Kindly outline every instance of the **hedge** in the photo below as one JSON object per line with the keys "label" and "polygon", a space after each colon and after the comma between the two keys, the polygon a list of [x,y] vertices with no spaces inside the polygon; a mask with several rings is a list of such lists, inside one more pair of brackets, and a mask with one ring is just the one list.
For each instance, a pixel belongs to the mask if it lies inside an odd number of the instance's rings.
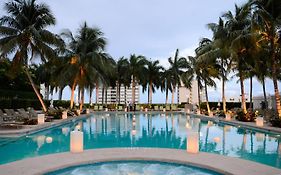
{"label": "hedge", "polygon": [[[40,101],[36,99],[0,99],[0,108],[3,109],[7,108],[9,109],[13,109],[26,108],[31,107],[37,110],[43,109],[42,108]],[[47,102],[46,100],[45,103],[48,107],[49,103],[48,100]]]}

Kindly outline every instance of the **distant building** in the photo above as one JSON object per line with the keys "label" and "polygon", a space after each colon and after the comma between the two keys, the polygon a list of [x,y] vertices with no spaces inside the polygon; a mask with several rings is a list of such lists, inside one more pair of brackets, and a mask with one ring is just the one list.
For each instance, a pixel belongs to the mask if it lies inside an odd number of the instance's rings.
{"label": "distant building", "polygon": [[[103,103],[112,104],[118,103],[119,99],[118,100],[117,87],[112,87],[106,88],[108,89],[104,91],[104,97],[102,91],[102,87],[99,87],[98,96],[98,103],[101,104]],[[132,85],[131,83],[130,87],[126,87],[123,85],[121,85],[120,92],[120,104],[124,104],[127,102],[132,102]],[[135,85],[135,103],[139,103],[139,99],[140,95],[139,90],[139,85],[137,82]]]}
{"label": "distant building", "polygon": [[[256,96],[254,97],[253,98],[253,108],[256,109],[260,109],[264,106],[262,106],[264,102],[264,96]],[[275,96],[273,95],[268,94],[267,97],[268,109],[276,109],[276,105]]]}
{"label": "distant building", "polygon": [[192,83],[191,89],[186,88],[183,84],[182,82],[181,86],[179,86],[177,95],[178,103],[178,104],[185,103],[189,103],[195,105],[197,105],[199,100],[198,99],[198,85],[197,81],[193,80]]}

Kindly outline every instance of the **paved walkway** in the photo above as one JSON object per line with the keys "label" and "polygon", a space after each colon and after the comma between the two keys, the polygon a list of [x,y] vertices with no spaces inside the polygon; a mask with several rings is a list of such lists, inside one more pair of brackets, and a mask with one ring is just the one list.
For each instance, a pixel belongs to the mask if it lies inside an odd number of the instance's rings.
{"label": "paved walkway", "polygon": [[0,175],[36,175],[60,169],[75,165],[116,160],[151,160],[169,162],[182,163],[212,170],[228,175],[281,175],[281,169],[276,168],[257,163],[236,158],[207,153],[191,154],[187,153],[185,150],[154,148],[111,148],[109,149],[103,149],[87,150],[82,153],[78,153],[74,154],[69,152],[36,157],[14,162],[8,164],[0,165]]}
{"label": "paved walkway", "polygon": [[264,123],[264,126],[256,126],[256,123],[254,122],[246,122],[238,121],[234,119],[229,120],[225,120],[225,118],[217,117],[218,116],[211,117],[203,115],[191,114],[190,115],[198,117],[202,119],[214,121],[219,122],[226,124],[230,124],[231,125],[243,127],[249,129],[254,129],[260,131],[270,132],[276,134],[281,134],[281,128],[273,127],[268,124],[269,123]]}

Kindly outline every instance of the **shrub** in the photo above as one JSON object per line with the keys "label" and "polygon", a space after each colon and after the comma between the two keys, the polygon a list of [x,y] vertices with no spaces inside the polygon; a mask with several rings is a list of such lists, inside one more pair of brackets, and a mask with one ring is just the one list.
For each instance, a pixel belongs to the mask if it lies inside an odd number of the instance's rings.
{"label": "shrub", "polygon": [[26,125],[37,125],[38,123],[37,119],[24,119],[23,123],[24,122],[23,124]]}
{"label": "shrub", "polygon": [[248,111],[245,115],[243,111],[239,111],[235,114],[237,114],[236,119],[239,121],[247,122],[251,122],[255,121],[256,116],[254,115],[256,114],[251,111]]}

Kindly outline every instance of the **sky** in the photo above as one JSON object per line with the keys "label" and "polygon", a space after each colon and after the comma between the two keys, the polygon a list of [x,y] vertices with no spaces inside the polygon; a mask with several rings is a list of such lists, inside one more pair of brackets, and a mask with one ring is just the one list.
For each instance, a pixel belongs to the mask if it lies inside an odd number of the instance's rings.
{"label": "sky", "polygon": [[[41,2],[48,4],[56,19],[56,25],[48,28],[55,33],[60,33],[65,29],[69,29],[73,32],[77,32],[82,23],[86,21],[90,27],[98,27],[103,31],[108,43],[107,48],[107,52],[116,60],[122,56],[129,57],[130,54],[141,54],[152,60],[159,60],[164,67],[168,68],[168,58],[174,55],[175,50],[178,48],[181,56],[185,57],[194,55],[194,50],[198,45],[200,38],[206,37],[211,38],[213,33],[207,28],[206,24],[211,23],[218,22],[218,18],[225,12],[234,9],[234,4],[242,5],[247,0],[175,0],[171,1],[165,0],[85,0],[81,1],[73,0],[37,0]],[[240,86],[236,77],[233,77],[226,85],[226,95],[227,99],[240,96]],[[217,80],[217,89],[209,89],[209,95],[210,101],[217,101],[221,99],[221,82]],[[153,103],[161,103],[165,102],[165,95],[158,91],[153,96]],[[262,86],[254,79],[254,96],[262,94]],[[273,94],[273,82],[267,79],[267,92]],[[1,0],[0,5],[1,8],[0,13],[1,16],[5,14],[3,7],[5,0]],[[70,95],[69,90],[65,89],[63,99],[69,99]],[[140,97],[140,102],[147,102],[147,92]],[[249,92],[248,79],[245,83],[246,94]]]}

